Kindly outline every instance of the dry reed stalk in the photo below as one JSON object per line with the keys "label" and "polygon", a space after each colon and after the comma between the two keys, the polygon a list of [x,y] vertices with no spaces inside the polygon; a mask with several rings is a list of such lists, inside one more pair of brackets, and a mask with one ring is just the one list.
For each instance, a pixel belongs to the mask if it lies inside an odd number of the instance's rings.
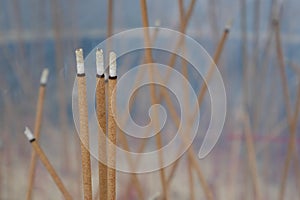
{"label": "dry reed stalk", "polygon": [[[39,140],[42,121],[43,112],[43,108],[45,97],[46,86],[48,77],[48,69],[44,69],[41,76],[40,83],[38,98],[38,99],[36,107],[36,114],[34,131],[34,135],[37,140]],[[34,183],[35,174],[36,170],[36,164],[37,156],[35,151],[32,151],[30,163],[29,174],[28,183],[28,187],[27,191],[26,198],[28,200],[32,199],[32,194]]]}
{"label": "dry reed stalk", "polygon": [[[164,199],[168,199],[168,189],[166,183],[165,173],[165,169],[163,167],[163,156],[160,150],[159,152],[158,159],[160,167],[159,172],[160,172],[160,176],[162,188],[162,198]],[[143,27],[149,27],[148,18],[147,4],[146,0],[140,0],[140,4],[141,10],[142,19]],[[157,101],[155,88],[153,84],[151,84],[150,87],[150,98],[152,105],[158,104],[157,103]],[[146,50],[145,48],[145,59],[147,63],[153,63],[152,52],[151,54],[151,49],[147,48]],[[144,40],[145,46],[149,46],[151,44],[149,32],[147,29],[144,29]],[[157,149],[161,149],[162,147],[162,141],[161,134],[160,132],[155,135]],[[156,111],[155,112],[153,122],[153,127],[158,127],[158,120],[157,122],[158,115]],[[149,71],[150,76],[150,80],[154,81],[154,74],[152,66],[150,66]]]}
{"label": "dry reed stalk", "polygon": [[257,167],[256,156],[254,144],[252,134],[251,132],[250,121],[248,114],[244,113],[243,117],[245,136],[246,140],[247,154],[249,167],[251,175],[254,192],[255,198],[256,199],[258,200],[261,199],[261,193],[260,189],[258,172]]}
{"label": "dry reed stalk", "polygon": [[[293,158],[296,162],[298,162],[297,154],[295,153],[296,143],[296,128],[299,114],[300,94],[300,87],[298,87],[297,98],[295,108],[295,113],[293,117],[292,114],[290,100],[289,91],[287,78],[285,70],[285,66],[283,53],[281,43],[280,28],[279,23],[280,22],[275,20],[274,24],[275,28],[276,47],[279,64],[283,90],[284,94],[284,99],[289,127],[290,135],[288,145],[288,149],[285,161],[284,166],[283,172],[280,185],[279,195],[279,199],[282,200],[284,199],[286,184],[288,173],[291,162]],[[296,175],[300,173],[296,171]],[[299,167],[294,170],[299,170]]]}
{"label": "dry reed stalk", "polygon": [[116,164],[116,135],[117,127],[114,116],[115,111],[115,107],[116,99],[115,101],[116,94],[116,90],[115,92],[117,82],[116,65],[116,55],[114,52],[110,52],[109,57],[109,69],[108,90],[108,138],[112,144],[108,144],[107,153],[108,164],[110,165],[107,172],[108,174],[107,178],[108,184],[108,188],[107,195],[109,200],[115,200],[116,198],[116,168],[115,170]]}
{"label": "dry reed stalk", "polygon": [[106,140],[102,139],[107,137],[100,137],[100,134],[106,134],[106,117],[105,86],[105,81],[104,72],[103,51],[99,49],[97,49],[96,54],[97,76],[96,98],[96,104],[98,123],[99,127],[98,152],[99,160],[98,164],[99,170],[98,169],[99,175],[99,188],[100,200],[106,200],[107,198],[107,168],[106,163],[101,163],[100,159],[100,156],[104,158],[105,162],[106,162]]}
{"label": "dry reed stalk", "polygon": [[29,129],[26,126],[24,133],[28,139],[37,155],[38,155],[40,160],[41,160],[45,167],[46,168],[53,179],[55,183],[61,192],[65,199],[69,200],[73,198],[71,196],[69,193],[66,189],[64,185],[52,166],[47,157],[37,142],[35,138]]}
{"label": "dry reed stalk", "polygon": [[77,72],[78,95],[78,106],[79,112],[80,130],[81,149],[81,153],[82,171],[83,181],[84,199],[87,200],[91,200],[92,198],[92,192],[91,169],[91,164],[89,148],[89,141],[88,118],[88,109],[86,91],[86,80],[85,76],[84,67],[83,50],[81,49],[76,49],[75,54],[76,52]]}

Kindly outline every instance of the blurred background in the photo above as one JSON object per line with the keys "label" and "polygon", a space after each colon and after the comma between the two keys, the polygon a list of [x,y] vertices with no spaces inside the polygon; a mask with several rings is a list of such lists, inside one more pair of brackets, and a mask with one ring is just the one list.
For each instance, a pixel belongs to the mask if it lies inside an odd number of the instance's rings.
{"label": "blurred background", "polygon": [[[227,95],[227,114],[223,132],[218,143],[210,154],[204,159],[197,161],[197,166],[191,171],[189,158],[186,154],[182,156],[171,179],[167,192],[170,199],[206,199],[205,184],[215,199],[300,199],[299,137],[300,77],[300,32],[299,15],[300,1],[294,0],[178,0],[147,0],[147,6],[149,25],[169,28],[185,33],[201,44],[213,59],[222,40],[224,44],[220,51],[220,58],[216,62],[223,79]],[[24,199],[27,191],[29,165],[32,148],[23,134],[25,125],[34,128],[36,106],[40,76],[44,67],[49,68],[49,80],[47,85],[41,134],[38,141],[74,199],[82,199],[80,152],[79,139],[74,126],[72,112],[72,89],[76,74],[74,49],[82,47],[86,55],[98,44],[111,35],[129,29],[143,27],[141,5],[141,1],[99,0],[78,1],[58,0],[49,1],[23,0],[0,0],[0,7],[0,164],[0,199]],[[38,161],[33,193],[33,199],[62,199],[62,196],[42,164]],[[159,171],[136,176],[143,190],[142,198],[147,199],[163,194]],[[117,199],[142,199],[130,173],[117,172]],[[138,123],[145,124],[148,119],[146,114],[151,102],[147,95],[150,87],[146,87],[137,92],[132,111]],[[118,65],[122,74],[141,61],[145,52],[141,51],[131,56],[120,58]],[[203,82],[202,77],[194,75],[192,67],[188,64],[189,79],[196,93],[200,92]],[[98,196],[97,160],[92,158],[94,197]],[[153,56],[158,62],[167,64],[171,56],[168,52],[153,51]],[[203,112],[202,117],[210,118],[210,102],[207,93],[201,105]],[[194,142],[192,148],[197,152],[203,138],[200,134]],[[182,59],[178,58],[173,67],[179,71],[182,71]],[[133,150],[139,141],[128,138]],[[166,177],[170,175],[174,165],[165,168]],[[153,150],[156,141],[150,140],[148,149]],[[172,132],[172,119],[166,131]],[[168,142],[170,135],[166,134],[164,144]],[[204,179],[199,178],[200,168]],[[172,95],[172,99],[176,104],[176,98]],[[186,26],[181,24],[186,20]]]}

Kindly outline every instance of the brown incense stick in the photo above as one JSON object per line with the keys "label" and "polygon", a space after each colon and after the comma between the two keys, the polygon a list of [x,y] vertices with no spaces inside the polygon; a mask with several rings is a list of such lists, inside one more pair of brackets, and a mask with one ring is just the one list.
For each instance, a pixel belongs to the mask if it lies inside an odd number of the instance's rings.
{"label": "brown incense stick", "polygon": [[[135,187],[137,192],[138,198],[142,200],[145,199],[143,190],[139,180],[137,174],[133,173],[131,175],[132,182],[134,187]],[[123,146],[123,147],[126,151],[130,151],[129,145],[127,141],[126,135],[121,131],[123,130],[119,130],[120,134],[118,135],[120,138],[120,142]],[[157,27],[154,32],[151,39],[151,45],[155,41],[159,31],[158,27],[160,26],[160,21],[158,20],[156,20],[155,25]],[[134,163],[132,158],[130,155],[126,154],[127,159],[131,169],[133,172],[135,169],[135,163]],[[142,70],[139,70],[134,82],[134,85],[136,85],[136,83],[140,82],[144,74],[143,74]],[[131,185],[132,184],[128,184],[127,187],[125,196],[128,196],[131,191],[130,189]],[[123,119],[121,120],[124,122],[128,120],[129,115],[124,115]],[[130,101],[129,108],[132,108],[132,105],[134,101]],[[141,60],[141,61],[145,62],[145,57],[143,56]],[[131,97],[134,98],[134,97],[135,96]]]}
{"label": "brown incense stick", "polygon": [[194,181],[192,168],[190,158],[188,158],[187,169],[188,170],[189,182],[190,196],[190,200],[195,200],[195,190]]}
{"label": "brown incense stick", "polygon": [[108,90],[108,138],[112,144],[113,145],[108,145],[107,152],[107,156],[108,162],[111,166],[108,167],[108,178],[107,176],[108,182],[108,199],[112,200],[116,199],[116,172],[115,168],[116,164],[116,134],[117,128],[114,116],[115,106],[115,88],[117,83],[116,64],[116,55],[114,52],[110,52],[109,57],[109,69]]}
{"label": "brown incense stick", "polygon": [[[193,149],[189,149],[188,152],[189,157],[193,157],[193,161],[192,163],[193,165],[196,169],[200,182],[201,182],[207,198],[210,199],[214,198],[213,197],[211,192],[205,180],[197,162],[195,162],[196,157],[194,152]],[[228,32],[229,34],[230,27],[231,26],[227,25],[224,31],[223,35],[219,44],[217,48],[216,52],[214,56],[215,61],[218,62],[224,45],[227,38]],[[205,86],[203,86],[200,91],[198,98],[199,102],[199,105],[201,105],[204,96],[206,91],[207,91],[207,87]],[[212,63],[209,69],[209,71],[206,77],[207,81],[208,79],[208,82],[213,74],[215,68]],[[170,105],[168,102],[167,105],[168,109],[172,109],[175,107],[174,106],[171,100]],[[175,170],[176,170],[177,165],[174,165],[170,175],[173,175]],[[174,122],[178,122],[178,117],[176,114],[175,119],[173,119]],[[175,118],[173,117],[175,116],[171,115],[172,118]],[[172,176],[168,177],[170,178],[174,177]],[[168,184],[170,180],[168,178]],[[195,117],[191,118],[194,119]]]}
{"label": "brown incense stick", "polygon": [[[210,66],[208,74],[206,76],[206,80],[209,81],[213,74],[215,69],[214,64],[215,62],[217,65],[218,63],[226,40],[227,40],[230,29],[231,23],[228,23],[225,28],[222,36],[219,42],[213,58],[214,59],[214,63],[212,63]],[[206,84],[203,84],[198,95],[198,104],[201,105],[205,95],[207,88]],[[176,172],[173,172],[177,169],[177,165],[176,162],[171,170],[171,171],[170,175],[168,179],[168,185],[171,180],[173,176],[172,175]],[[178,116],[175,116],[171,114],[171,116],[175,123],[178,123],[179,119]],[[166,105],[173,108],[174,108],[173,102],[172,101],[168,101],[171,102]],[[168,96],[165,93],[164,97]],[[179,160],[175,161],[178,162],[178,161]],[[196,114],[195,112],[194,115]]]}
{"label": "brown incense stick", "polygon": [[[35,137],[38,140],[40,136],[40,132],[42,120],[43,112],[43,108],[45,96],[46,87],[48,75],[48,69],[44,69],[42,73],[40,83],[39,92],[36,110],[36,115],[34,131]],[[32,194],[34,182],[36,167],[36,162],[37,156],[35,151],[32,151],[30,163],[29,174],[28,183],[28,187],[27,191],[26,198],[28,200],[32,199]]]}
{"label": "brown incense stick", "polygon": [[253,187],[255,198],[256,199],[258,200],[261,199],[261,195],[259,183],[259,178],[257,170],[257,166],[255,149],[253,139],[253,137],[251,133],[250,121],[249,117],[245,112],[243,118],[244,123],[244,127],[246,142],[247,151],[248,161],[250,171],[252,180]]}
{"label": "brown incense stick", "polygon": [[[187,14],[184,20],[184,24],[185,24],[180,31],[183,33],[185,33],[187,27],[188,21],[189,23],[190,18],[192,15],[194,6],[196,2],[195,0],[192,0],[190,3],[187,13]],[[170,58],[168,66],[173,67],[175,63],[177,54],[172,54],[171,58]],[[180,49],[182,42],[182,37],[180,37],[177,42],[175,47],[174,52],[176,52]],[[142,152],[146,146],[146,140],[143,140],[138,150],[138,152]],[[122,121],[125,122],[128,120],[129,116],[127,114],[127,117]],[[140,77],[138,78],[137,78],[134,84],[135,85],[137,84]],[[130,108],[134,101],[130,101],[130,106],[129,106]],[[167,83],[169,79],[166,79],[165,83]],[[136,163],[137,166],[139,160],[137,160]],[[141,77],[144,74],[140,74]],[[170,75],[167,77],[170,78]],[[145,55],[145,59],[146,61],[146,57]]]}
{"label": "brown incense stick", "polygon": [[[287,153],[284,165],[283,173],[282,175],[279,193],[279,200],[283,200],[284,198],[285,191],[287,178],[290,165],[293,158],[295,162],[298,162],[297,154],[295,153],[296,141],[296,129],[298,118],[299,110],[300,88],[300,87],[298,87],[298,91],[294,116],[293,117],[290,102],[290,98],[288,86],[287,75],[286,77],[284,58],[281,45],[281,40],[279,23],[278,19],[274,21],[275,28],[276,48],[277,52],[280,70],[280,72],[282,83],[283,88],[286,111],[287,119],[289,127],[290,134]],[[300,173],[298,172],[297,171],[296,175]],[[295,170],[299,170],[297,167]]]}
{"label": "brown incense stick", "polygon": [[47,157],[37,142],[36,139],[28,128],[26,126],[24,133],[27,137],[37,155],[38,155],[40,160],[41,160],[45,167],[48,171],[57,186],[62,193],[65,199],[72,199],[71,195],[69,193],[66,189],[61,180],[55,171],[53,167],[49,161]]}
{"label": "brown incense stick", "polygon": [[[202,185],[205,192],[206,196],[208,199],[212,199],[213,197],[212,193],[209,188],[202,173],[202,171],[200,167],[197,162],[197,157],[196,159],[195,153],[193,149],[189,149],[188,152],[189,157],[192,157],[192,163],[194,168],[196,169],[198,177]],[[227,38],[227,34],[229,33],[230,26],[226,26],[223,36],[220,43],[219,44],[217,50],[215,54],[214,59],[216,59],[216,64],[218,61],[220,56],[225,42]],[[209,72],[206,78],[208,80],[210,79],[215,68],[212,64],[209,71]],[[201,91],[198,97],[203,97],[199,100],[203,100],[204,95],[208,88],[204,87]],[[174,106],[171,100],[171,104],[167,102],[167,106],[169,110],[174,110]],[[175,122],[179,122],[178,115],[172,115],[170,116],[174,118],[173,121]],[[160,96],[159,97],[159,101],[162,97],[164,92],[163,90]],[[142,147],[139,152],[143,150],[144,145],[140,146]],[[176,167],[176,165],[175,164],[173,168],[175,171]],[[165,97],[168,95],[166,94],[163,96]],[[199,103],[201,106],[201,102],[203,101],[200,101]],[[200,95],[202,92],[204,94],[202,95]],[[195,119],[195,117],[192,117],[192,119]],[[171,172],[170,174],[172,175],[173,173]],[[170,180],[166,181],[169,182]],[[194,115],[196,114],[195,112]]]}
{"label": "brown incense stick", "polygon": [[[203,174],[202,169],[201,169],[199,164],[198,163],[197,157],[194,155],[196,155],[192,148],[189,148],[187,152],[188,153],[188,157],[190,160],[190,162],[193,166],[197,174],[199,180],[202,186],[206,199],[211,200],[213,200],[213,194]],[[183,140],[184,142],[184,139]]]}
{"label": "brown incense stick", "polygon": [[[105,83],[104,70],[103,55],[103,51],[99,49],[97,49],[96,54],[97,76],[96,98],[96,103],[97,115],[99,127],[99,134],[103,134],[107,133],[106,132],[106,114],[105,93]],[[99,135],[99,139],[98,144],[99,145],[98,149],[99,163],[98,161],[99,169],[99,188],[100,200],[106,200],[107,198],[107,170],[106,163],[102,163],[100,160],[100,156],[105,158],[104,159],[106,160],[106,140],[101,139],[100,135]]]}
{"label": "brown incense stick", "polygon": [[[211,78],[214,72],[215,68],[215,64],[218,64],[220,57],[224,47],[225,41],[226,41],[230,30],[231,24],[231,22],[229,22],[227,26],[225,28],[223,34],[219,43],[218,44],[217,48],[213,57],[213,59],[214,63],[212,63],[206,76],[206,80],[209,81]],[[200,105],[203,100],[204,97],[207,89],[207,85],[205,84],[203,84],[200,90],[200,92],[198,96],[198,100]]]}
{"label": "brown incense stick", "polygon": [[78,49],[74,52],[76,53],[77,71],[78,96],[79,117],[80,123],[80,129],[81,151],[82,171],[83,181],[84,199],[89,200],[93,199],[92,198],[92,192],[91,169],[91,165],[89,147],[89,141],[88,118],[88,109],[86,91],[86,81],[84,69],[83,51],[82,49]]}
{"label": "brown incense stick", "polygon": [[[161,152],[159,150],[158,160],[159,158],[160,169],[159,169],[162,187],[162,193],[163,199],[168,199],[168,189],[166,183],[165,172],[163,167],[163,156]],[[141,9],[143,26],[148,28],[149,24],[148,22],[147,5],[146,0],[140,0],[140,5]],[[154,85],[152,83],[150,86],[151,102],[154,106],[157,102],[156,94]],[[151,49],[147,48],[146,50],[145,48],[145,59],[147,63],[154,63],[152,57]],[[144,36],[145,46],[149,46],[151,42],[150,39],[150,35],[148,30],[144,28]],[[156,141],[157,149],[161,149],[162,147],[162,142],[161,133],[157,133],[155,136]],[[157,120],[158,116],[155,112],[155,116],[153,121],[154,127],[158,127],[158,122]],[[150,75],[150,80],[154,80],[153,75],[154,77],[153,67],[149,67]]]}

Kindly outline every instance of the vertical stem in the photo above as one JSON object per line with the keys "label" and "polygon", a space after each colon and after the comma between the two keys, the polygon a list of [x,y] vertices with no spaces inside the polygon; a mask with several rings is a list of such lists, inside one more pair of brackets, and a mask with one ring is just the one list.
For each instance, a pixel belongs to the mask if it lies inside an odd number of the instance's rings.
{"label": "vertical stem", "polygon": [[[106,132],[106,114],[105,109],[106,111],[105,100],[105,84],[104,73],[103,76],[97,78],[96,100],[97,106],[96,104],[99,125],[102,130],[103,131],[99,131],[99,134],[105,134]],[[107,169],[106,164],[99,161],[99,183],[100,199],[107,199]],[[106,161],[106,141],[100,140],[100,136],[98,141],[99,147],[99,157],[102,153],[104,156]]]}
{"label": "vertical stem", "polygon": [[29,129],[26,126],[26,129],[24,133],[26,135],[34,150],[39,157],[45,167],[51,176],[57,186],[63,195],[65,199],[70,200],[72,199],[71,195],[69,193],[66,189],[64,185],[54,169],[52,165],[48,159],[44,152],[39,145]]}
{"label": "vertical stem", "polygon": [[[36,107],[36,114],[34,131],[35,137],[38,140],[40,136],[41,125],[42,123],[43,109],[45,97],[46,85],[48,73],[48,69],[44,69],[41,78],[39,90],[38,99]],[[37,156],[35,151],[32,151],[30,163],[29,174],[28,183],[28,187],[27,191],[26,198],[28,200],[32,199],[32,194],[34,183],[35,174],[36,170],[36,162]]]}
{"label": "vertical stem", "polygon": [[81,150],[81,157],[82,167],[83,181],[84,199],[87,200],[91,200],[92,198],[92,192],[91,169],[91,165],[89,147],[89,141],[88,118],[88,109],[86,91],[86,79],[84,71],[83,53],[82,49],[76,49],[77,73],[78,95],[79,118],[80,122],[80,130]]}
{"label": "vertical stem", "polygon": [[[160,168],[160,177],[161,179],[163,199],[168,199],[168,193],[167,188],[165,175],[165,171],[163,167],[163,156],[161,152],[159,154],[159,163],[161,167]],[[142,18],[143,26],[146,28],[149,26],[148,20],[147,5],[146,0],[140,0],[141,11],[142,13]],[[156,93],[155,88],[153,84],[150,85],[151,102],[154,106],[157,102]],[[147,63],[153,63],[151,49],[147,48],[148,49],[145,49],[146,56],[145,54],[145,59]],[[144,36],[145,46],[149,46],[151,44],[150,41],[150,35],[148,30],[144,29]],[[157,133],[155,137],[157,146],[158,149],[162,148],[162,142],[161,133]],[[150,65],[149,72],[150,70],[150,80],[154,80],[153,74],[154,75],[153,69]],[[155,113],[155,118],[153,122],[155,128],[158,124],[157,119],[157,113]]]}
{"label": "vertical stem", "polygon": [[[97,75],[96,98],[96,102],[97,116],[99,128],[98,135],[99,133],[98,142],[98,163],[99,171],[98,169],[99,175],[99,190],[100,200],[106,200],[107,198],[107,172],[106,159],[107,161],[106,154],[106,141],[105,137],[106,131],[106,117],[105,86],[104,66],[103,59],[103,54],[102,50],[97,49],[96,56],[97,71]],[[105,163],[100,162],[100,158],[104,158],[105,162]],[[100,137],[102,133],[103,135],[104,133],[104,137]]]}
{"label": "vertical stem", "polygon": [[188,158],[187,168],[188,170],[189,180],[190,196],[190,200],[195,200],[195,191],[194,184],[193,173],[191,163],[190,158]]}
{"label": "vertical stem", "polygon": [[253,136],[251,132],[250,124],[250,120],[248,115],[246,114],[242,117],[244,117],[244,124],[245,130],[244,128],[245,133],[246,143],[247,150],[248,162],[252,180],[253,188],[255,199],[261,199],[261,196],[259,182],[258,178],[257,165],[255,151],[253,139]]}
{"label": "vertical stem", "polygon": [[209,187],[209,186],[202,172],[202,170],[199,165],[197,159],[195,155],[195,153],[192,148],[189,148],[187,152],[188,154],[188,159],[190,159],[190,162],[195,170],[197,174],[199,180],[202,186],[206,199],[211,200],[213,200],[213,194]]}
{"label": "vertical stem", "polygon": [[[295,113],[293,117],[291,108],[290,101],[289,91],[287,78],[285,70],[284,57],[281,45],[281,41],[280,30],[279,21],[275,21],[275,29],[276,47],[278,60],[280,69],[280,73],[282,82],[284,97],[286,109],[286,113],[288,121],[290,134],[288,145],[288,149],[286,157],[284,164],[284,167],[280,185],[279,196],[279,200],[283,200],[284,198],[285,191],[287,178],[290,165],[293,158],[295,158],[294,160],[297,161],[298,159],[294,157],[298,156],[295,152],[296,142],[296,128],[298,120],[300,105],[299,107],[300,101],[300,87],[298,87],[298,90],[296,103],[295,108]],[[297,170],[299,169],[294,169]]]}
{"label": "vertical stem", "polygon": [[109,165],[108,170],[108,191],[107,195],[109,200],[115,200],[116,198],[116,169],[115,171],[116,163],[116,136],[117,126],[115,121],[114,114],[116,110],[115,107],[116,99],[116,86],[117,82],[116,69],[116,57],[115,53],[111,52],[110,51],[109,58],[109,69],[108,90],[108,138],[110,142],[108,145],[107,153],[108,165]]}

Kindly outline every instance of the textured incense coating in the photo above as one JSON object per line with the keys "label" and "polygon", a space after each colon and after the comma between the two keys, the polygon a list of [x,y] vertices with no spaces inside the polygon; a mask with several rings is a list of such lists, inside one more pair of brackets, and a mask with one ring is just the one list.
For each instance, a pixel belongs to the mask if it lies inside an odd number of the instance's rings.
{"label": "textured incense coating", "polygon": [[92,191],[91,174],[90,153],[88,149],[89,145],[88,121],[87,99],[86,98],[86,78],[84,77],[77,77],[78,89],[78,104],[79,108],[80,128],[81,152],[82,166],[83,179],[84,199],[92,199]]}
{"label": "textured incense coating", "polygon": [[[45,68],[42,73],[40,81],[39,93],[36,110],[36,115],[34,131],[35,137],[37,139],[39,139],[40,132],[42,120],[43,112],[43,108],[45,96],[46,86],[47,81],[49,72],[48,73],[48,69]],[[29,172],[28,185],[27,193],[26,195],[26,199],[29,200],[32,198],[32,193],[34,182],[35,173],[36,169],[36,162],[37,156],[35,151],[33,151],[31,155]]]}
{"label": "textured incense coating", "polygon": [[[104,134],[106,133],[106,114],[105,93],[105,84],[104,71],[103,58],[103,54],[102,50],[97,50],[96,54],[97,72],[97,77],[96,98],[96,103],[97,115],[99,126],[99,134]],[[100,199],[106,200],[107,198],[107,166],[100,161],[99,162],[99,185]],[[98,140],[99,147],[98,151],[99,157],[103,157],[106,161],[106,140],[100,137],[100,135],[99,136],[99,142]]]}
{"label": "textured incense coating", "polygon": [[81,143],[81,153],[82,167],[83,181],[84,199],[88,200],[92,199],[92,191],[91,172],[91,168],[90,153],[88,147],[89,149],[89,141],[88,118],[88,110],[86,92],[86,79],[84,73],[83,54],[82,49],[78,49],[80,50],[76,50],[77,71],[78,75],[77,74],[78,93],[78,102],[79,114],[80,128],[79,132]]}
{"label": "textured incense coating", "polygon": [[48,171],[57,186],[62,193],[65,199],[70,200],[68,199],[72,199],[71,195],[69,193],[66,189],[61,180],[55,171],[53,167],[49,161],[45,154],[36,141],[33,135],[30,130],[26,127],[24,133],[30,142],[34,150],[39,157],[45,167]]}
{"label": "textured incense coating", "polygon": [[[116,56],[115,54],[111,52],[110,55],[110,64],[108,84],[108,137],[110,141],[114,144],[116,144],[116,131],[117,129],[115,120],[113,115],[115,107],[115,90],[114,90],[117,83],[116,68]],[[108,167],[108,200],[112,200],[116,199],[116,172],[115,168],[116,162],[116,149],[114,145],[108,145],[107,154],[108,163],[113,165],[111,166],[113,167]]]}
{"label": "textured incense coating", "polygon": [[[108,137],[110,141],[114,144],[116,144],[116,125],[115,120],[113,114],[113,110],[115,106],[115,95],[113,92],[117,82],[117,81],[118,80],[109,78],[108,83]],[[108,199],[115,199],[116,195],[116,172],[114,168],[112,168],[108,167]],[[116,150],[114,146],[110,145],[108,145],[107,154],[108,163],[112,163],[114,167],[116,163]]]}

